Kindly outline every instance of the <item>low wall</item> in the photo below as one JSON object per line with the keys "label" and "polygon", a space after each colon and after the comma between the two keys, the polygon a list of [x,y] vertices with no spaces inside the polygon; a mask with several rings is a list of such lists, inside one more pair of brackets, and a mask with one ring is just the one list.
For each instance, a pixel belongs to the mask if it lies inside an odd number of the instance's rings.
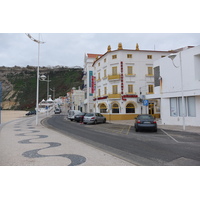
{"label": "low wall", "polygon": [[[139,114],[115,114],[111,113],[113,114],[106,113],[102,113],[102,115],[106,117],[106,120],[131,120],[135,119],[138,115]],[[154,114],[153,116],[156,118],[160,118],[160,114]]]}

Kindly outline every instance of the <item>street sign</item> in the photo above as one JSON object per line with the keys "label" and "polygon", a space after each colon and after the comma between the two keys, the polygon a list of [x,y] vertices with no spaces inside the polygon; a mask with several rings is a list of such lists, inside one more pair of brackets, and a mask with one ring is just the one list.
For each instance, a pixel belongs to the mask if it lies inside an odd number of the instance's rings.
{"label": "street sign", "polygon": [[148,106],[149,102],[148,100],[143,100],[143,104],[144,106]]}

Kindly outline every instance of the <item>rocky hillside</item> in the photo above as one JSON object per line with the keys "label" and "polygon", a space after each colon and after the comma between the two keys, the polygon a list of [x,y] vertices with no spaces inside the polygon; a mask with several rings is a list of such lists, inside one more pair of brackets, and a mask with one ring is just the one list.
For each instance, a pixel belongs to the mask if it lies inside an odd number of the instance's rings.
{"label": "rocky hillside", "polygon": [[[0,82],[2,82],[2,109],[23,110],[27,110],[34,109],[36,104],[36,99],[37,67],[26,66],[28,67],[0,67]],[[51,89],[55,89],[55,96],[57,97],[62,96],[66,96],[66,93],[70,91],[74,87],[78,88],[80,86],[81,88],[83,84],[82,77],[82,68],[78,67],[71,68],[65,67],[50,67],[52,68],[44,67],[40,67],[40,75],[45,74],[43,75],[49,76],[50,81],[49,86]],[[40,81],[39,96],[39,101],[47,98],[47,82],[43,81]],[[53,92],[49,90],[49,94],[53,96]]]}

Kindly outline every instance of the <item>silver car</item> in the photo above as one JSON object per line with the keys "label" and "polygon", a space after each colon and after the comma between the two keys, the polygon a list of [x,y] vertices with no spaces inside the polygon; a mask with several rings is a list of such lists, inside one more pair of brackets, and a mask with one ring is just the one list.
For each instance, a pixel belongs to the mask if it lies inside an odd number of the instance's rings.
{"label": "silver car", "polygon": [[84,116],[83,123],[86,124],[90,124],[105,123],[106,121],[106,119],[102,114],[98,113],[88,113]]}

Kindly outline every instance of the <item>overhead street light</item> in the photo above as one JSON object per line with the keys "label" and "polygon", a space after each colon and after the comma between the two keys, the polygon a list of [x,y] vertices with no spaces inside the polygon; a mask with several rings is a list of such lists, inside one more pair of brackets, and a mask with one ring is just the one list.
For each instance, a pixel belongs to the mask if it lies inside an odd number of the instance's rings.
{"label": "overhead street light", "polygon": [[49,97],[49,82],[52,80],[49,80],[49,76],[48,74],[48,79],[46,81],[46,76],[44,74],[40,76],[40,81],[44,81],[47,82],[47,100]]}
{"label": "overhead street light", "polygon": [[[184,132],[185,130],[185,101],[184,97],[183,84],[183,79],[182,64],[182,60],[181,51],[177,54],[171,54],[167,57],[170,58],[172,61],[173,65],[177,68],[181,67],[180,68],[181,84],[181,89],[182,105],[182,115],[183,121],[182,119],[183,125],[182,124]],[[179,53],[179,58],[180,66],[175,65],[174,60],[177,56]]]}
{"label": "overhead street light", "polygon": [[38,104],[39,98],[39,77],[40,79],[39,74],[39,69],[40,53],[40,44],[44,44],[45,42],[40,41],[40,33],[38,37],[39,39],[37,40],[30,35],[31,34],[25,33],[31,40],[37,43],[38,43],[38,60],[37,75],[37,84],[36,99],[36,127],[38,124],[38,117],[39,103]]}

